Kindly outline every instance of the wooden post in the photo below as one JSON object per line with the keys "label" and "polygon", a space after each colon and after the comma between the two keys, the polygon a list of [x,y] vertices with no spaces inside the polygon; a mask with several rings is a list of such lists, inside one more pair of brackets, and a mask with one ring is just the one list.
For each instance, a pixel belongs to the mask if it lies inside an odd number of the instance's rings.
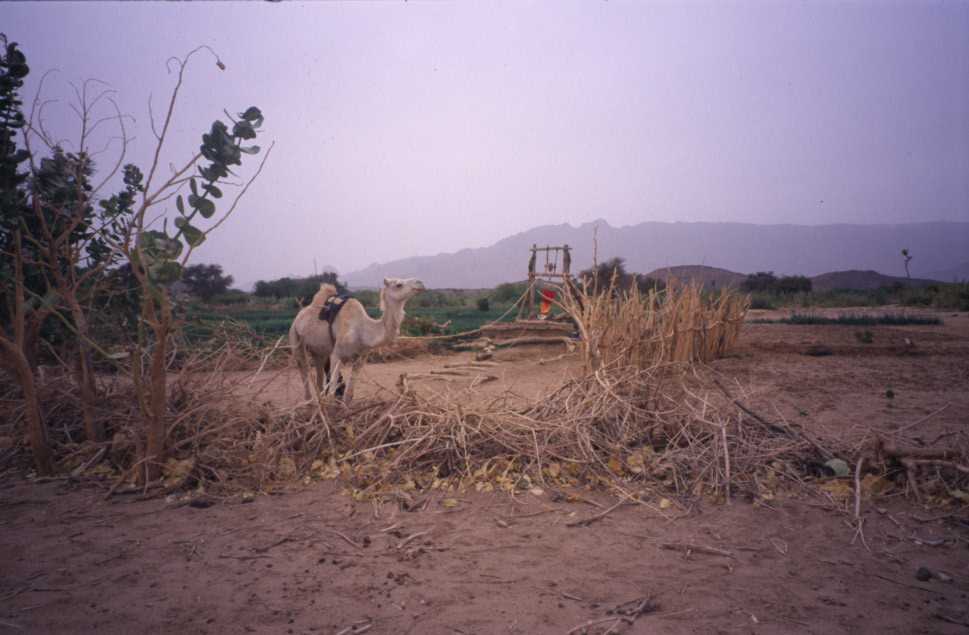
{"label": "wooden post", "polygon": [[537,244],[533,244],[531,251],[531,256],[529,262],[528,287],[527,310],[526,319],[534,319],[534,289],[537,254],[538,249]]}

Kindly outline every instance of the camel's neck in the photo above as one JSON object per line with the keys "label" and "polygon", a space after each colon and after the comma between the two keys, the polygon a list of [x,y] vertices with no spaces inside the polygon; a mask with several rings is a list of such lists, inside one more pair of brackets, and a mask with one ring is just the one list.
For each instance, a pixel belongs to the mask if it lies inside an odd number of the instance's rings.
{"label": "camel's neck", "polygon": [[363,339],[366,346],[371,348],[391,343],[397,338],[404,316],[403,303],[397,304],[388,302],[384,312],[380,319],[372,319],[368,317]]}

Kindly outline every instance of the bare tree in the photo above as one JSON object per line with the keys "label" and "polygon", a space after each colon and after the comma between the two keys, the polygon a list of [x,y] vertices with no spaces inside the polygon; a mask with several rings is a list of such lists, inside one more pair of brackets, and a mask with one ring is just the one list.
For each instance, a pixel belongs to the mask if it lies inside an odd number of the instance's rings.
{"label": "bare tree", "polygon": [[[160,130],[151,121],[156,140],[155,152],[143,186],[139,183],[141,201],[134,211],[129,239],[117,246],[129,263],[141,289],[141,303],[137,350],[133,356],[133,378],[146,433],[144,456],[139,461],[141,479],[147,483],[157,478],[166,453],[167,411],[168,403],[166,362],[169,338],[175,327],[172,302],[167,285],[178,279],[193,252],[206,238],[232,215],[241,199],[261,172],[272,146],[266,152],[254,173],[241,185],[229,184],[230,166],[241,165],[243,155],[259,153],[259,146],[243,146],[244,142],[255,139],[263,122],[263,115],[258,108],[252,106],[234,118],[226,112],[231,125],[215,120],[207,134],[203,134],[201,150],[164,176],[160,174],[161,157],[169,133],[188,63],[198,54],[211,53],[219,69],[225,70],[225,66],[211,48],[202,45],[181,58],[170,58],[167,64],[178,72]],[[165,223],[162,229],[153,229],[147,213],[174,199],[177,212],[174,222],[175,230],[170,234]],[[236,187],[236,192],[230,203],[216,219],[216,200],[223,198],[223,187]],[[142,352],[149,352],[149,368],[142,368]],[[212,221],[205,230],[195,224],[201,221]],[[190,192],[187,197],[182,194],[186,185]]]}
{"label": "bare tree", "polygon": [[14,333],[12,338],[5,333],[0,332],[0,357],[13,371],[21,388],[24,404],[29,440],[36,470],[41,475],[51,474],[53,470],[52,459],[34,380],[34,373],[25,354],[26,344],[26,304],[24,294],[23,264],[20,234],[16,232],[14,240],[14,307],[12,323]]}
{"label": "bare tree", "polygon": [[[43,100],[44,80],[38,88],[23,137],[30,160],[30,215],[21,223],[27,248],[23,261],[42,277],[48,309],[63,321],[76,337],[76,352],[73,369],[79,393],[85,436],[92,441],[102,441],[106,431],[96,415],[97,390],[93,365],[93,340],[87,306],[97,294],[106,269],[117,262],[117,254],[107,245],[111,241],[119,241],[130,228],[116,208],[103,205],[99,214],[95,203],[100,192],[117,174],[125,158],[128,141],[124,116],[113,99],[114,91],[98,80],[90,79],[79,86],[72,85],[75,101],[69,104],[78,120],[79,129],[74,152],[65,151],[44,126],[42,117],[44,106],[51,102]],[[98,184],[93,184],[94,156],[104,154],[115,140],[120,140],[120,147],[107,172],[102,174]],[[117,126],[116,135],[111,137],[102,149],[93,150],[91,146],[99,129],[106,124]],[[50,156],[41,157],[37,145],[43,145]]]}
{"label": "bare tree", "polygon": [[[50,473],[52,462],[28,353],[30,328],[53,314],[74,334],[78,353],[75,372],[87,438],[97,441],[105,435],[94,412],[97,396],[91,353],[104,352],[94,339],[89,311],[102,283],[113,276],[104,275],[122,260],[137,283],[141,300],[130,367],[143,423],[142,450],[133,475],[145,483],[155,480],[165,456],[168,418],[167,367],[169,339],[176,327],[168,286],[180,277],[193,251],[230,216],[264,166],[272,146],[265,153],[255,172],[242,183],[229,182],[230,168],[241,165],[243,155],[260,153],[260,147],[243,143],[255,139],[264,119],[259,109],[251,106],[235,118],[225,112],[230,122],[216,121],[202,138],[201,149],[182,164],[163,176],[162,157],[189,61],[201,52],[212,54],[219,70],[226,67],[208,46],[200,46],[181,58],[169,58],[169,71],[176,70],[176,81],[159,131],[148,106],[156,142],[147,176],[134,165],[124,165],[124,190],[104,199],[99,194],[121,169],[129,140],[123,116],[112,98],[112,90],[94,79],[74,88],[75,101],[70,105],[80,124],[79,136],[68,153],[44,126],[43,80],[23,133],[30,165],[29,202],[16,217],[16,241],[2,253],[15,264],[13,292],[9,298],[12,334],[0,333],[0,358],[13,369],[23,390],[34,458],[39,472]],[[120,142],[116,157],[95,185],[93,157],[104,153],[115,140]],[[117,125],[117,132],[101,150],[91,151],[92,136],[104,123]],[[34,290],[25,285],[25,266],[43,282]],[[223,188],[236,190],[218,217],[216,201],[223,198]],[[166,216],[171,202],[178,210],[170,233]],[[108,115],[97,114],[105,105],[112,107]],[[50,156],[39,159],[42,145]]]}

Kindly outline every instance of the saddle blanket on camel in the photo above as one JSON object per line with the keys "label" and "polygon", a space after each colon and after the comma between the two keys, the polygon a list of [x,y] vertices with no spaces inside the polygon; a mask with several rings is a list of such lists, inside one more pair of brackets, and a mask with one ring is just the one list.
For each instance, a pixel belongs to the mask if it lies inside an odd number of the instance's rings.
{"label": "saddle blanket on camel", "polygon": [[336,341],[332,339],[332,325],[347,300],[351,299],[350,294],[342,294],[328,297],[319,313],[319,319],[330,324],[331,341]]}

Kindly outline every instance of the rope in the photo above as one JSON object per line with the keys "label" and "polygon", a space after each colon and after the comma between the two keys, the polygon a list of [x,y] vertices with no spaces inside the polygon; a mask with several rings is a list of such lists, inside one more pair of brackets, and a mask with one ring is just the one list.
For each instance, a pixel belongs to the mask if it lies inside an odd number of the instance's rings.
{"label": "rope", "polygon": [[500,316],[494,320],[483,325],[479,328],[454,334],[435,336],[401,336],[396,339],[403,340],[425,340],[448,339],[455,339],[460,337],[473,335],[480,332],[482,328],[497,324],[504,318],[527,297],[528,293],[534,288],[536,282],[532,282],[524,293]]}

